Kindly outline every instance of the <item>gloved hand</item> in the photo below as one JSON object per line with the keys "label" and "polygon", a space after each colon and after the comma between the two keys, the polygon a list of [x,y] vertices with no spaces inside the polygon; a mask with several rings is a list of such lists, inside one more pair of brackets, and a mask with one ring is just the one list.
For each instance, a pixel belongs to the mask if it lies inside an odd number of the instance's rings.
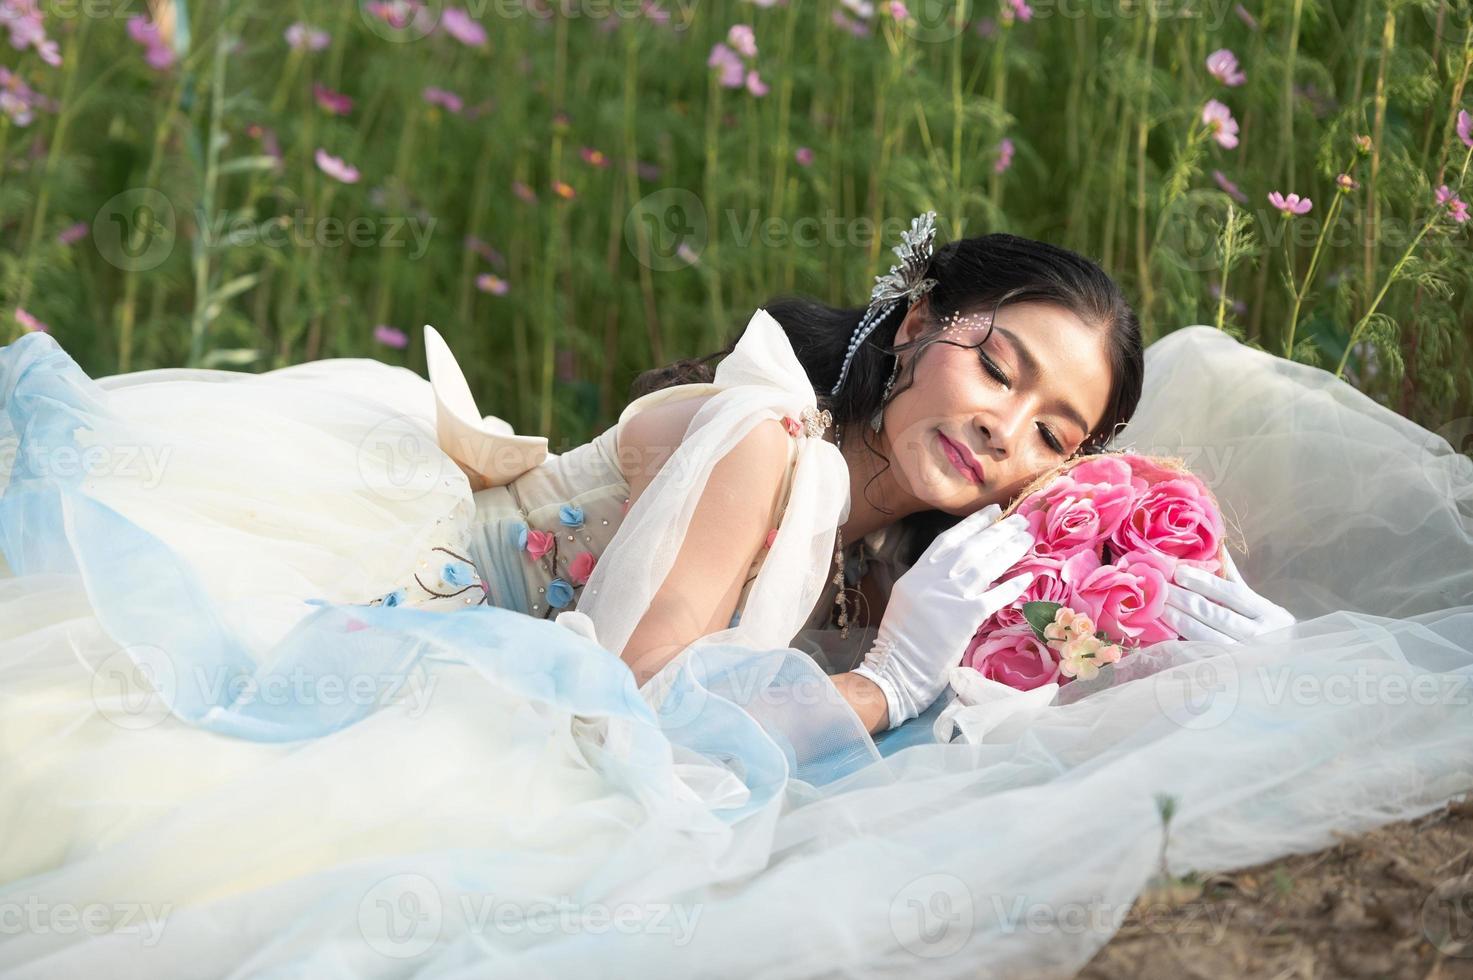
{"label": "gloved hand", "polygon": [[1224,550],[1227,579],[1191,566],[1179,565],[1173,579],[1177,584],[1168,583],[1163,621],[1186,639],[1226,643],[1243,642],[1257,635],[1293,624],[1297,620],[1289,611],[1260,595],[1247,585],[1229,555]]}
{"label": "gloved hand", "polygon": [[1027,553],[1034,543],[1025,518],[1016,514],[998,523],[1001,507],[992,503],[936,537],[916,563],[896,580],[870,652],[853,672],[869,679],[884,692],[888,711],[888,728],[895,728],[924,711],[947,686],[949,668],[959,663],[975,630],[993,613],[1017,600],[1032,581],[1032,573],[1021,573],[998,585],[995,580]]}

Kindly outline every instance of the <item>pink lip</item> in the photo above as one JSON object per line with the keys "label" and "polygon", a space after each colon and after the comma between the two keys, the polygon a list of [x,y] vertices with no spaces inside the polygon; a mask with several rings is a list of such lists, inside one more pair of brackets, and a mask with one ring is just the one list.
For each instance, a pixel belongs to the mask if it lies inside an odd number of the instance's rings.
{"label": "pink lip", "polygon": [[943,434],[938,432],[944,451],[948,458],[962,475],[971,481],[980,485],[984,478],[984,472],[980,463],[970,451],[952,441]]}

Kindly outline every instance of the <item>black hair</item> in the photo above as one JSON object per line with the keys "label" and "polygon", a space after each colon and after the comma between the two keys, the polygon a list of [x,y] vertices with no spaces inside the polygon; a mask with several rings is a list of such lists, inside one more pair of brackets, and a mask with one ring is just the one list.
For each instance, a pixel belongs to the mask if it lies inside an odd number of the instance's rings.
{"label": "black hair", "polygon": [[[1134,412],[1141,396],[1144,366],[1140,320],[1113,279],[1095,262],[1064,247],[1005,233],[994,233],[949,241],[935,250],[924,274],[937,282],[925,295],[929,298],[928,320],[934,327],[943,317],[995,312],[1007,303],[1046,302],[1072,312],[1086,324],[1105,332],[1112,384],[1103,416],[1081,445],[1079,454],[1100,452]],[[784,330],[815,391],[819,407],[831,410],[836,424],[869,419],[883,403],[885,385],[899,352],[915,349],[904,378],[898,379],[890,397],[911,385],[921,350],[941,339],[939,330],[922,330],[914,340],[897,345],[895,339],[909,306],[903,300],[878,322],[853,357],[843,386],[831,397],[850,338],[867,308],[832,307],[809,296],[779,296],[762,305]],[[731,352],[735,338],[725,349],[641,373],[631,386],[631,397],[676,384],[710,381],[714,375],[713,361]],[[912,536],[904,560],[913,562],[935,535],[960,519],[940,511],[923,511],[903,519]],[[868,426],[861,426],[868,448],[885,458],[872,442]]]}

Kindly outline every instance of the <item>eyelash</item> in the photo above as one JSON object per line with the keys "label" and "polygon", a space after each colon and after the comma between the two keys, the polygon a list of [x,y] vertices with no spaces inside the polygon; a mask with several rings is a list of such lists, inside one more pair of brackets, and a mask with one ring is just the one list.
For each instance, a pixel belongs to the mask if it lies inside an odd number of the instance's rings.
{"label": "eyelash", "polygon": [[[1011,381],[985,353],[979,349],[979,356],[989,374],[999,383],[1011,388]],[[1040,425],[1040,430],[1043,434],[1045,441],[1053,451],[1063,455],[1063,446],[1047,427]]]}

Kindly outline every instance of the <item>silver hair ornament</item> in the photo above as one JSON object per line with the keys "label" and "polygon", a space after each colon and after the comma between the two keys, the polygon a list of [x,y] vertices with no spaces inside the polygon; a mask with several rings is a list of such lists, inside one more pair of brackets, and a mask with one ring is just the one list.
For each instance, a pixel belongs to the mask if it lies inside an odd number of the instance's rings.
{"label": "silver hair ornament", "polygon": [[829,393],[836,396],[846,379],[850,364],[861,345],[879,322],[883,320],[903,298],[910,306],[937,284],[937,280],[923,277],[931,256],[935,233],[935,211],[928,211],[912,220],[909,231],[902,233],[902,244],[891,249],[902,262],[892,266],[886,275],[877,276],[868,308],[850,338],[838,379]]}

